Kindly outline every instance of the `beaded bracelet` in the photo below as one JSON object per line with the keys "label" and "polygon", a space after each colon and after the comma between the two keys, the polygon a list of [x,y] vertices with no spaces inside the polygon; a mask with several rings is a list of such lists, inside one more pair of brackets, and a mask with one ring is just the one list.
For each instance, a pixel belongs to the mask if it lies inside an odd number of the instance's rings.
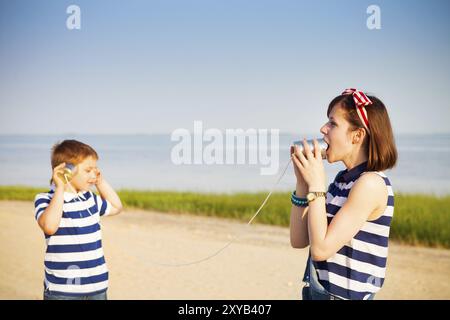
{"label": "beaded bracelet", "polygon": [[296,196],[296,191],[293,191],[292,195],[291,196],[291,203],[296,206],[299,207],[308,207],[308,200],[305,198],[300,198]]}

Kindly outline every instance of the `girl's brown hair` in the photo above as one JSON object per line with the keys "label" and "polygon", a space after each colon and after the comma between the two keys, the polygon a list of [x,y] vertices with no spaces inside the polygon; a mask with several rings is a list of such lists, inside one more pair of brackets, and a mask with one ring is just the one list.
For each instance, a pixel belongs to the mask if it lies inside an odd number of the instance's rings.
{"label": "girl's brown hair", "polygon": [[[364,144],[368,157],[367,171],[382,171],[393,168],[396,164],[398,156],[395,141],[391,124],[386,108],[382,101],[376,97],[365,94],[373,103],[365,108],[368,116],[370,135],[366,130],[366,136]],[[355,103],[351,94],[349,95],[340,95],[333,99],[328,106],[327,117],[335,106],[341,107],[344,112],[345,119],[349,122],[351,131],[361,128],[365,129],[357,113]]]}

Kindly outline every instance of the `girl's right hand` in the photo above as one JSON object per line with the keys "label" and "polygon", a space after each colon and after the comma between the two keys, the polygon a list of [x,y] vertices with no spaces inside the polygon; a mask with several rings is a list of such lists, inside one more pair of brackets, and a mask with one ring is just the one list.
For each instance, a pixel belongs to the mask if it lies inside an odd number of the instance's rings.
{"label": "girl's right hand", "polygon": [[62,187],[64,187],[65,181],[60,178],[64,176],[64,173],[65,163],[61,163],[53,169],[53,172],[52,179],[54,183],[57,188]]}
{"label": "girl's right hand", "polygon": [[[297,181],[296,188],[297,192],[296,192],[299,197],[305,196],[308,191],[308,186],[300,172],[300,171],[295,164],[293,164],[294,170],[296,177]],[[296,146],[291,147],[291,155],[294,156],[300,152]]]}

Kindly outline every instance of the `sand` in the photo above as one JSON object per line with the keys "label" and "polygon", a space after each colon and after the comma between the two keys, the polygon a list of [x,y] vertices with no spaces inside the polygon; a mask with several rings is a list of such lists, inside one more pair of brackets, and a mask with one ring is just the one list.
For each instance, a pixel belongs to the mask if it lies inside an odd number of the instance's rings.
{"label": "sand", "polygon": [[[170,214],[138,210],[127,210],[119,216],[107,217],[102,220],[103,244],[110,273],[109,299],[300,299],[301,281],[307,256],[307,249],[292,249],[289,243],[289,230],[285,228],[255,224],[250,226],[230,220],[181,214]],[[42,299],[43,261],[45,250],[44,237],[34,218],[32,202],[0,201],[0,255],[0,299]],[[450,299],[450,250],[407,246],[391,242],[389,252],[387,274],[384,286],[375,299]],[[180,267],[164,267],[156,263],[186,263],[204,258],[220,249],[236,234],[242,235],[227,248],[214,257],[199,264]]]}

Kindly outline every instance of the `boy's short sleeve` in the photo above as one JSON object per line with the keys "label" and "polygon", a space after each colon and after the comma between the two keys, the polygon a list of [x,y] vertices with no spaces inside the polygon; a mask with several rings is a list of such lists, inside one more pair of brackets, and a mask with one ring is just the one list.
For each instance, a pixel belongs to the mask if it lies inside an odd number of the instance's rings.
{"label": "boy's short sleeve", "polygon": [[38,221],[40,217],[45,210],[48,206],[51,200],[51,197],[49,193],[41,193],[36,195],[34,203],[35,209],[35,217],[36,221]]}
{"label": "boy's short sleeve", "polygon": [[112,206],[110,202],[107,200],[101,197],[100,195],[94,194],[94,198],[96,203],[98,207],[100,217],[101,216],[107,216],[110,212]]}

